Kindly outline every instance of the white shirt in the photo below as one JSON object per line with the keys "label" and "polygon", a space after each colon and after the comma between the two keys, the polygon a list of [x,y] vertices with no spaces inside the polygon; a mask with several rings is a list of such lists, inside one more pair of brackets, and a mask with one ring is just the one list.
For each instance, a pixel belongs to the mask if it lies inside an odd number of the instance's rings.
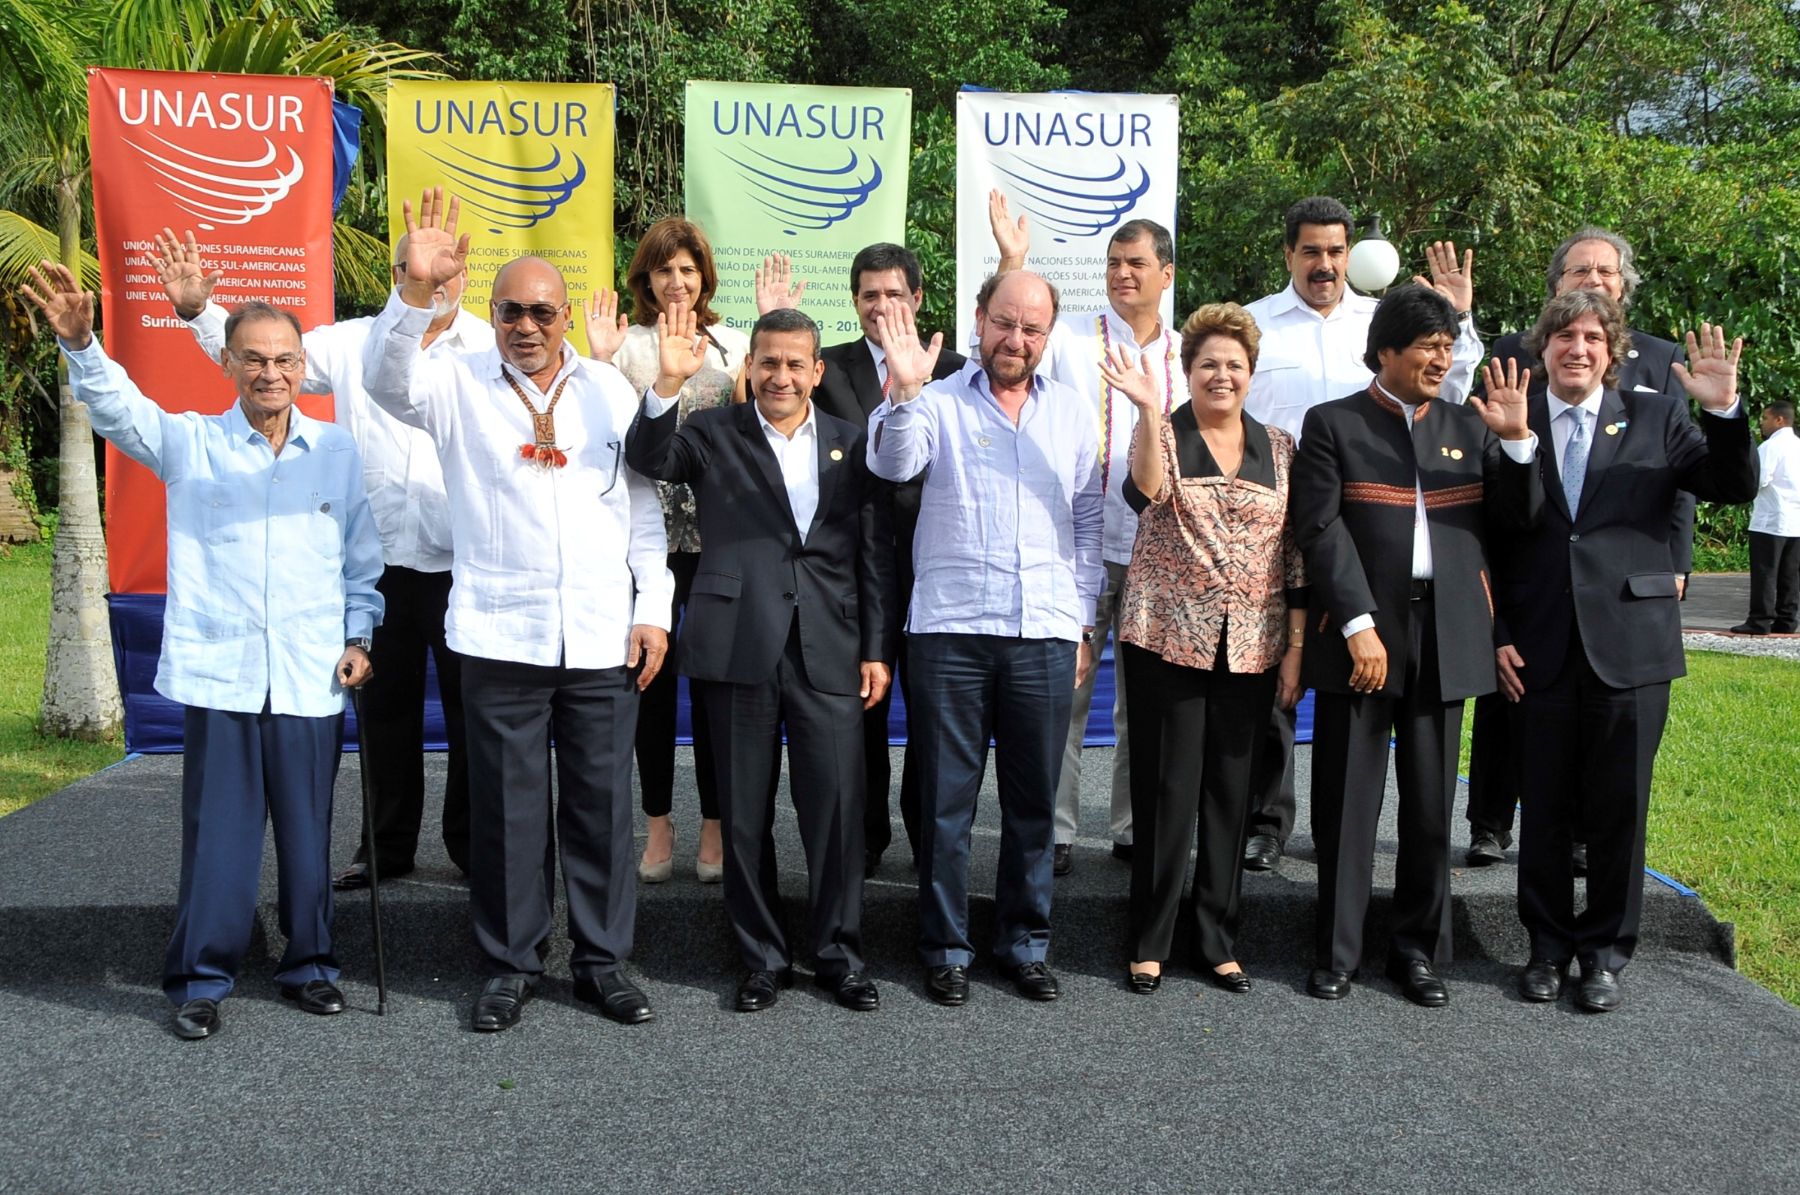
{"label": "white shirt", "polygon": [[803,544],[816,513],[819,499],[818,442],[812,405],[809,400],[806,417],[791,437],[782,433],[764,417],[759,407],[751,402],[766,439],[778,462],[794,520]]}
{"label": "white shirt", "polygon": [[171,701],[200,708],[250,713],[324,717],[341,713],[344,696],[334,671],[348,638],[369,638],[383,611],[380,543],[363,489],[357,449],[346,431],[290,408],[287,438],[278,456],[264,435],[251,427],[237,401],[221,414],[169,413],[144,395],[95,340],[78,352],[64,346],[74,396],[87,405],[94,429],[162,480],[167,488],[167,598],[155,689]]}
{"label": "white shirt", "polygon": [[1760,487],[1752,508],[1749,529],[1761,533],[1784,537],[1800,537],[1800,440],[1792,427],[1782,427],[1774,431],[1758,448],[1760,467]]}
{"label": "white shirt", "polygon": [[[673,593],[662,514],[653,485],[623,464],[623,443],[638,406],[633,390],[615,367],[579,357],[565,344],[560,368],[546,395],[531,380],[504,365],[498,349],[427,357],[419,350],[432,310],[406,304],[396,290],[368,339],[366,385],[371,398],[392,416],[430,433],[443,467],[456,546],[446,630],[449,646],[468,655],[539,665],[591,669],[623,666],[633,623],[669,628]],[[565,468],[545,468],[519,455],[535,439],[530,415],[507,379],[510,375],[540,414],[563,384],[554,412],[556,444],[568,456]]]}
{"label": "white shirt", "polygon": [[881,389],[882,397],[887,399],[889,390],[889,381],[885,350],[871,339],[865,337],[864,342],[867,346],[875,365],[877,381]]}
{"label": "white shirt", "polygon": [[[397,421],[374,405],[363,385],[363,353],[376,318],[368,317],[315,327],[301,337],[307,356],[304,392],[334,394],[337,423],[349,431],[361,454],[365,484],[387,564],[423,572],[445,572],[451,568],[452,547],[448,498],[435,446],[427,433]],[[492,326],[471,313],[460,310],[452,323],[425,350],[427,356],[486,350],[495,344]],[[225,308],[210,301],[188,325],[203,350],[215,361],[224,347]]]}
{"label": "white shirt", "polygon": [[1137,409],[1128,397],[1103,383],[1098,366],[1113,345],[1123,348],[1126,361],[1134,368],[1140,359],[1148,357],[1150,371],[1164,395],[1164,413],[1187,401],[1188,394],[1180,366],[1180,336],[1164,326],[1147,345],[1140,346],[1129,324],[1110,305],[1103,313],[1065,313],[1059,317],[1050,335],[1038,372],[1075,389],[1090,402],[1100,446],[1104,492],[1102,556],[1105,561],[1117,564],[1130,563],[1138,519],[1124,499],[1122,486],[1129,473],[1129,455],[1137,419]]}
{"label": "white shirt", "polygon": [[[1288,288],[1247,305],[1261,335],[1258,358],[1244,410],[1264,425],[1280,427],[1299,441],[1306,412],[1314,406],[1365,390],[1374,376],[1364,362],[1369,326],[1379,300],[1346,288],[1341,301],[1323,318],[1299,296],[1290,282]],[[1453,363],[1441,391],[1441,400],[1459,404],[1467,398],[1484,350],[1469,318],[1463,317],[1453,349]]]}

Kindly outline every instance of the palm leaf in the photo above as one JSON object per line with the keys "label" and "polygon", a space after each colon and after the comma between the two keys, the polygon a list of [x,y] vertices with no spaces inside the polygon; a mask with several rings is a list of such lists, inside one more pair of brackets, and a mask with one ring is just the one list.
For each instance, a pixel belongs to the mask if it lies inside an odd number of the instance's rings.
{"label": "palm leaf", "polygon": [[[60,259],[59,241],[56,233],[11,210],[0,209],[0,289],[14,290],[26,280],[30,270],[44,260],[56,261]],[[100,286],[99,265],[94,256],[83,249],[80,269],[82,285],[97,291]]]}
{"label": "palm leaf", "polygon": [[340,299],[366,307],[380,306],[390,289],[391,273],[386,242],[356,228],[339,219],[333,226],[334,287]]}

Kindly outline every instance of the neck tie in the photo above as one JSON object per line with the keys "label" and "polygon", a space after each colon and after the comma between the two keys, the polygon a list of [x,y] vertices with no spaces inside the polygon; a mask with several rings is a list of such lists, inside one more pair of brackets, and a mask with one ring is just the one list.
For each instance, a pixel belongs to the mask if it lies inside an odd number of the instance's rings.
{"label": "neck tie", "polygon": [[1589,446],[1588,429],[1588,412],[1576,406],[1564,412],[1564,417],[1573,421],[1563,453],[1562,468],[1562,482],[1571,518],[1576,516],[1586,473]]}
{"label": "neck tie", "polygon": [[891,376],[884,360],[878,371],[881,381],[881,394],[884,399],[890,396],[891,384]]}

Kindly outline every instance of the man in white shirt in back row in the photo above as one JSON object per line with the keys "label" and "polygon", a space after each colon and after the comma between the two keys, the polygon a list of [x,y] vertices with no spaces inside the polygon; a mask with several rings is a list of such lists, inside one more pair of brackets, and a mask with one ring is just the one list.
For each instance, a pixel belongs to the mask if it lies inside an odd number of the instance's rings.
{"label": "man in white shirt in back row", "polygon": [[[358,726],[362,764],[369,777],[375,843],[362,839],[353,863],[332,882],[339,891],[364,888],[370,883],[369,852],[375,850],[376,874],[385,881],[413,872],[424,804],[425,689],[428,653],[434,657],[448,752],[442,815],[442,838],[453,865],[468,872],[469,796],[459,655],[444,640],[452,557],[448,503],[442,471],[430,436],[387,415],[372,403],[363,386],[363,351],[375,318],[367,317],[318,326],[302,334],[306,370],[301,392],[334,394],[336,422],[350,433],[361,453],[364,480],[380,538],[384,567],[379,584],[387,612],[368,647],[374,671],[361,707],[368,724]],[[223,271],[207,268],[192,229],[181,240],[167,227],[157,238],[157,272],[167,295],[209,359],[217,360],[224,345],[225,310],[210,297]],[[492,327],[459,306],[467,275],[459,275],[435,291],[433,317],[421,341],[428,357],[487,350],[494,344]],[[405,238],[395,249],[393,283],[404,282]]]}
{"label": "man in white shirt in back row", "polygon": [[[1147,359],[1149,371],[1164,391],[1164,414],[1188,400],[1187,384],[1180,367],[1181,335],[1162,321],[1162,300],[1175,281],[1171,232],[1155,221],[1137,218],[1119,225],[1107,247],[1105,274],[1108,305],[1103,309],[1060,312],[1038,366],[1039,373],[1073,388],[1090,402],[1099,431],[1101,476],[1104,495],[1103,552],[1106,579],[1096,607],[1092,651],[1097,662],[1110,632],[1116,637],[1118,604],[1135,539],[1138,517],[1123,500],[1122,483],[1129,470],[1129,452],[1137,420],[1136,406],[1101,378],[1098,365],[1118,346],[1129,363]],[[1082,752],[1098,670],[1095,666],[1075,693],[1056,800],[1054,875],[1066,875],[1073,867],[1072,846],[1078,832]],[[1132,835],[1126,695],[1115,674],[1110,829],[1113,856],[1125,861],[1131,857]],[[1003,192],[990,192],[990,224],[1000,256],[997,273],[1023,267],[1030,243],[1028,216],[1011,219]]]}
{"label": "man in white shirt in back row", "polygon": [[[1366,390],[1374,376],[1365,362],[1369,328],[1379,300],[1350,290],[1346,277],[1353,226],[1352,213],[1337,199],[1315,195],[1294,203],[1284,217],[1284,257],[1291,281],[1283,290],[1246,305],[1263,339],[1244,412],[1266,425],[1283,428],[1299,443],[1306,413],[1315,406]],[[1265,742],[1244,853],[1244,868],[1261,871],[1275,868],[1296,819],[1293,756],[1296,711],[1275,708]],[[1459,320],[1450,369],[1439,394],[1443,401],[1461,403],[1469,393],[1484,351],[1470,316],[1473,299],[1473,250],[1458,261],[1454,244],[1436,241],[1425,251],[1431,277],[1414,276],[1450,301]]]}
{"label": "man in white shirt in back row", "polygon": [[405,277],[368,337],[365,383],[372,400],[399,420],[429,432],[443,467],[456,548],[446,638],[462,656],[471,786],[470,885],[472,926],[490,976],[471,1013],[474,1030],[492,1032],[512,1027],[544,974],[541,950],[553,928],[551,890],[545,875],[551,804],[551,738],[556,742],[555,840],[563,870],[575,996],[621,1024],[648,1022],[652,1007],[622,969],[632,947],[636,903],[632,771],[638,695],[664,663],[673,595],[662,512],[652,483],[624,465],[624,442],[640,405],[632,387],[612,364],[580,358],[565,341],[571,309],[561,272],[540,257],[516,257],[496,274],[489,306],[497,336],[494,349],[435,357],[420,352],[421,338],[433,318],[435,290],[464,272],[469,238],[456,238],[457,200],[441,221],[442,189],[426,192],[416,228],[409,209]]}
{"label": "man in white shirt in back row", "polygon": [[1800,619],[1800,441],[1795,432],[1795,404],[1785,401],[1768,402],[1761,414],[1760,429],[1764,441],[1759,445],[1759,487],[1749,521],[1751,596],[1748,618],[1732,630],[1742,634],[1795,633]]}

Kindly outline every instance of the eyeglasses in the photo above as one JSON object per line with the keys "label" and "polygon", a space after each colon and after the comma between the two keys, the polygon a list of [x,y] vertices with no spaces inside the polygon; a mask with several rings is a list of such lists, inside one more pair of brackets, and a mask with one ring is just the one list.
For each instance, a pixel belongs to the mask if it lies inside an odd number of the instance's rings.
{"label": "eyeglasses", "polygon": [[304,365],[304,352],[295,352],[285,353],[272,357],[267,357],[254,353],[240,353],[233,350],[228,350],[233,358],[248,372],[254,374],[261,374],[270,363],[274,364],[277,370],[284,373],[294,372]]}
{"label": "eyeglasses", "polygon": [[1563,276],[1581,280],[1585,280],[1593,275],[1604,281],[1608,281],[1620,275],[1620,269],[1608,266],[1593,265],[1566,267],[1562,272]]}
{"label": "eyeglasses", "polygon": [[1009,319],[995,317],[988,317],[987,324],[1005,336],[1016,330],[1027,340],[1041,340],[1049,335],[1048,329],[1022,323]]}
{"label": "eyeglasses", "polygon": [[566,308],[567,304],[557,305],[545,303],[527,304],[509,300],[493,302],[492,306],[497,320],[501,323],[509,325],[519,322],[528,314],[533,322],[541,326],[550,324],[557,320]]}

